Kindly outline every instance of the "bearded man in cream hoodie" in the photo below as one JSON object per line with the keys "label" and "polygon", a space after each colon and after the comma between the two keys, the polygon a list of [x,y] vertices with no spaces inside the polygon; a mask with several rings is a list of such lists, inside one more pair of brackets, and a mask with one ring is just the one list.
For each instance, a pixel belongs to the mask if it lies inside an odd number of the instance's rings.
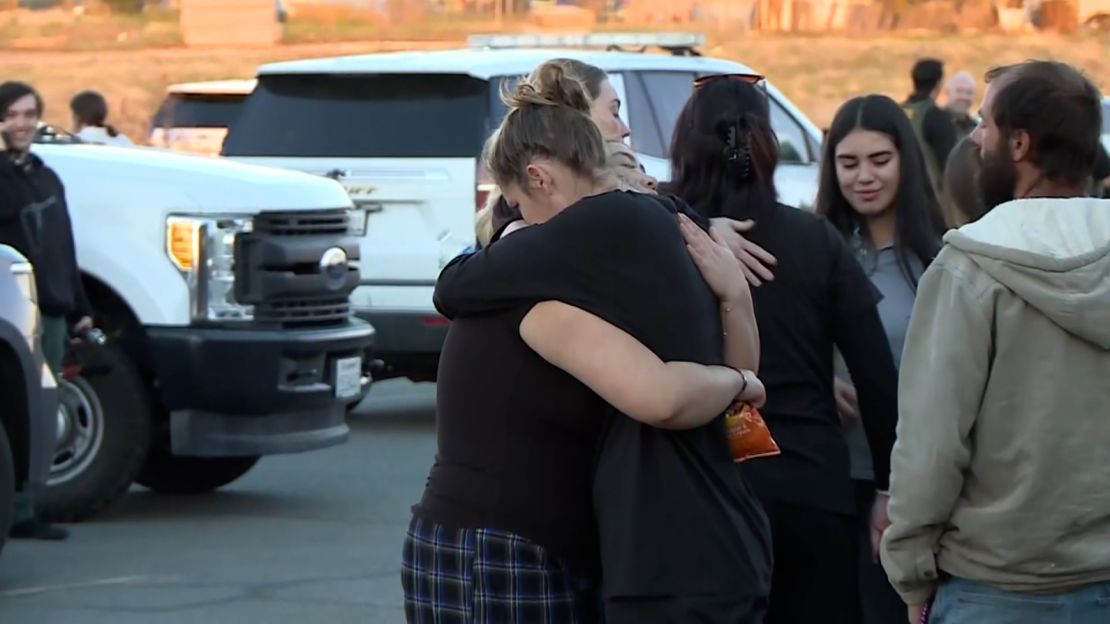
{"label": "bearded man in cream hoodie", "polygon": [[930,603],[929,622],[940,624],[1110,623],[1110,201],[1085,197],[1086,182],[1094,166],[1102,127],[1099,91],[1076,69],[1061,63],[1033,61],[991,71],[980,124],[973,134],[982,160],[980,187],[990,212],[977,222],[946,234],[944,248],[920,281],[901,366],[899,393],[900,417],[892,460],[890,526],[883,537],[882,559],[891,581],[909,607],[909,621],[918,624]]}

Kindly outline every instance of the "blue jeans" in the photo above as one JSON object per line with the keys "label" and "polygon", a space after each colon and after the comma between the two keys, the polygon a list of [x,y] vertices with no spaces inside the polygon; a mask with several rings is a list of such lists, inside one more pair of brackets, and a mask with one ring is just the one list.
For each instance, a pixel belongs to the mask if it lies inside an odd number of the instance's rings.
{"label": "blue jeans", "polygon": [[981,584],[957,578],[949,578],[940,585],[930,618],[930,624],[1104,624],[1110,621],[1110,582],[1094,584],[1062,594],[1042,595],[1003,591]]}

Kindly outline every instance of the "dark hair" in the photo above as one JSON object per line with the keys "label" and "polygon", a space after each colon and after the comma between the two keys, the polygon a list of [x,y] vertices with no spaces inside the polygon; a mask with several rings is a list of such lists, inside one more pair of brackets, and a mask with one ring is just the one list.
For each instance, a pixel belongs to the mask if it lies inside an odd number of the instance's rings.
{"label": "dark hair", "polygon": [[944,198],[946,219],[950,227],[958,227],[976,221],[987,213],[978,184],[978,177],[980,169],[980,158],[979,147],[968,137],[964,137],[949,155],[944,172]]}
{"label": "dark hair", "polygon": [[74,96],[70,103],[71,111],[78,122],[85,126],[104,127],[110,137],[117,137],[118,133],[114,127],[106,123],[108,112],[107,100],[99,93],[94,91],[84,91]]}
{"label": "dark hair", "polygon": [[677,119],[670,150],[672,177],[668,190],[708,217],[725,217],[745,219],[773,206],[777,200],[774,173],[779,159],[778,142],[770,124],[768,99],[764,90],[742,80],[724,79],[710,82],[695,90]]}
{"label": "dark hair", "polygon": [[8,81],[0,85],[0,114],[5,113],[17,101],[29,95],[33,97],[36,103],[37,112],[40,118],[44,111],[44,104],[40,94],[30,85],[24,82],[16,81]]}
{"label": "dark hair", "polygon": [[557,63],[547,62],[535,70],[530,79],[522,79],[511,92],[506,89],[501,97],[510,109],[499,128],[487,142],[484,157],[486,168],[495,182],[502,188],[512,185],[524,186],[528,163],[535,157],[549,158],[567,167],[578,175],[598,180],[603,174],[607,156],[600,130],[589,115],[590,102],[585,86]]}
{"label": "dark hair", "polygon": [[911,75],[913,82],[915,93],[931,93],[939,86],[943,79],[944,69],[942,61],[931,58],[926,58],[916,62],[912,70]]}
{"label": "dark hair", "polygon": [[1016,130],[1023,130],[1029,135],[1031,160],[1048,180],[1057,180],[1083,185],[1092,174],[1098,157],[1102,124],[1101,97],[1097,88],[1077,69],[1067,64],[1053,61],[1028,61],[1023,63],[993,70],[993,76],[997,89],[990,111],[985,111],[999,130],[1003,140],[1008,140]]}
{"label": "dark hair", "polygon": [[997,81],[1001,76],[1014,67],[1013,65],[1008,65],[1004,66],[995,66],[988,69],[984,76],[984,82],[987,84]]}
{"label": "dark hair", "polygon": [[847,237],[861,227],[860,218],[841,191],[836,168],[836,150],[841,141],[857,129],[881,133],[891,140],[898,151],[900,166],[899,184],[891,209],[895,211],[895,241],[894,250],[903,274],[911,284],[916,285],[917,279],[909,261],[911,255],[927,267],[938,253],[944,226],[921,148],[909,119],[895,101],[884,95],[869,95],[848,100],[837,112],[825,141],[816,212],[826,216],[835,228]]}

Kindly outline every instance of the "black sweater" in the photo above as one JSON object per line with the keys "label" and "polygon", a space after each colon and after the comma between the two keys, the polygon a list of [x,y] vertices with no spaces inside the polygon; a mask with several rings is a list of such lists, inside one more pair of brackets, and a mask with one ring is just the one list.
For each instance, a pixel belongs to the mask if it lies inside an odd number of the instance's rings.
{"label": "black sweater", "polygon": [[34,264],[40,311],[46,316],[66,317],[72,321],[91,313],[82,285],[75,252],[71,222],[68,212],[64,188],[59,177],[36,156],[30,153],[20,165],[7,155],[0,155],[0,243],[13,247]]}
{"label": "black sweater", "polygon": [[837,414],[833,390],[833,346],[840,349],[857,389],[861,417],[871,450],[877,488],[888,489],[891,456],[897,420],[897,372],[876,305],[881,298],[846,241],[825,218],[787,206],[774,204],[749,214],[729,215],[738,218],[754,218],[758,226],[744,236],[778,258],[774,280],[752,290],[761,344],[760,375],[769,397],[762,411],[783,455],[746,463],[747,473],[762,498],[840,513],[854,513],[854,493],[850,479],[849,455]]}
{"label": "black sweater", "polygon": [[[448,318],[473,316],[543,300],[559,300],[583,308],[629,332],[663,359],[719,364],[723,361],[723,335],[718,302],[689,257],[673,215],[679,205],[635,193],[612,192],[583,200],[542,225],[525,229],[476,254],[456,259],[441,275],[436,288],[435,304]],[[749,597],[766,597],[770,586],[770,534],[763,512],[728,451],[722,418],[689,431],[667,431],[643,425],[612,410],[602,435],[593,486],[593,500],[600,534],[605,596],[710,596],[741,601]]]}

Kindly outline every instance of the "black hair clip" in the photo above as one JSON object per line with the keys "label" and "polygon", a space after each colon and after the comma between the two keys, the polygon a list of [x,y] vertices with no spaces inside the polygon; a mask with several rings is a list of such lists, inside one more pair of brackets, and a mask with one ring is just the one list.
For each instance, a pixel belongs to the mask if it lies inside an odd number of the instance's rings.
{"label": "black hair clip", "polygon": [[736,162],[741,158],[739,146],[739,129],[737,124],[730,124],[727,129],[724,154],[729,162]]}
{"label": "black hair clip", "polygon": [[748,181],[752,174],[752,162],[750,145],[751,137],[747,121],[744,117],[739,117],[730,128],[730,152],[735,155],[730,157],[730,161],[736,162],[738,167],[741,181]]}

